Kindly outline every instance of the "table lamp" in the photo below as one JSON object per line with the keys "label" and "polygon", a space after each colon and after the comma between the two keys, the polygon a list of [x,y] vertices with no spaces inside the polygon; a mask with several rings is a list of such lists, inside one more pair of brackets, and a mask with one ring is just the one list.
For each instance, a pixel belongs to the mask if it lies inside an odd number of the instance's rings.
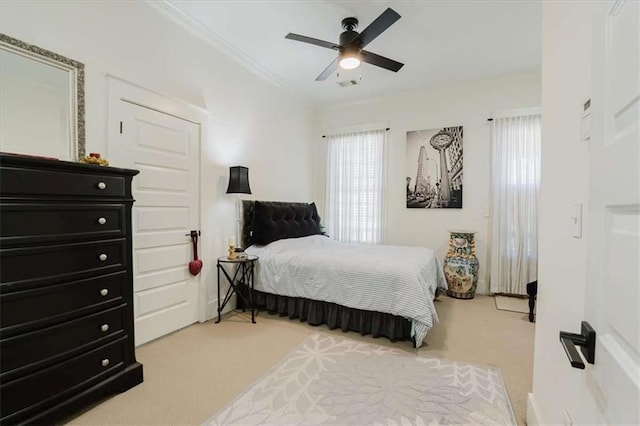
{"label": "table lamp", "polygon": [[[249,168],[242,166],[233,166],[229,168],[229,181],[226,193],[229,194],[238,194],[236,201],[236,236],[234,241],[230,238],[228,239],[229,251],[229,257],[234,258],[235,256],[235,243],[241,243],[240,227],[241,219],[241,207],[240,194],[252,194],[249,184]],[[231,242],[233,242],[233,249],[231,246]]]}

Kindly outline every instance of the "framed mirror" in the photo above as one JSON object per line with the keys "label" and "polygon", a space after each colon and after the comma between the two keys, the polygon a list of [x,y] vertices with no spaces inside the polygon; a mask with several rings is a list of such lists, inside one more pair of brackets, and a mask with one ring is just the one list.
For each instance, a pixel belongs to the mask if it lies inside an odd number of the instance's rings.
{"label": "framed mirror", "polygon": [[57,158],[62,160],[77,161],[85,155],[84,64],[0,33],[0,151],[4,152]]}

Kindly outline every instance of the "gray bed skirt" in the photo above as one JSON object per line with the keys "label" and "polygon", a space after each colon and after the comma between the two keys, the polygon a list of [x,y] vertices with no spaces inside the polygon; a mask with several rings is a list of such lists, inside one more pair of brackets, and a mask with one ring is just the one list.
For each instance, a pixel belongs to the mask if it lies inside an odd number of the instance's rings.
{"label": "gray bed skirt", "polygon": [[411,340],[411,322],[405,318],[386,313],[369,311],[350,308],[333,303],[300,298],[275,295],[254,290],[253,297],[257,309],[263,309],[272,314],[278,314],[282,316],[287,316],[291,319],[299,319],[315,326],[325,324],[331,329],[339,328],[345,331],[355,331],[365,335],[369,334],[375,337],[386,337],[393,342],[403,340]]}

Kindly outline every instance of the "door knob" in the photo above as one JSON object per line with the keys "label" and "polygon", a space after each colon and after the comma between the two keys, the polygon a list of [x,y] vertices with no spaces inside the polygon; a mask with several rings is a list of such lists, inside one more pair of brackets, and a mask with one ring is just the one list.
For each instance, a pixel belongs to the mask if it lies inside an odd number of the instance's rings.
{"label": "door knob", "polygon": [[580,369],[584,369],[585,365],[577,350],[576,346],[580,346],[581,351],[589,364],[594,364],[595,356],[596,332],[586,320],[581,323],[581,334],[577,334],[568,332],[561,331],[559,334],[560,341],[570,362],[572,367]]}

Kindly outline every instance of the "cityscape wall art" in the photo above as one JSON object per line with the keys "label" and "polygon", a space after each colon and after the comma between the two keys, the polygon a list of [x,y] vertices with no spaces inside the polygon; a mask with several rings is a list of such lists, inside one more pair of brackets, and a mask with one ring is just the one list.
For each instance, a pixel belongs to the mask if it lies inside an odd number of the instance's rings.
{"label": "cityscape wall art", "polygon": [[406,186],[406,208],[462,208],[463,192],[463,126],[456,126],[407,132],[407,163]]}

